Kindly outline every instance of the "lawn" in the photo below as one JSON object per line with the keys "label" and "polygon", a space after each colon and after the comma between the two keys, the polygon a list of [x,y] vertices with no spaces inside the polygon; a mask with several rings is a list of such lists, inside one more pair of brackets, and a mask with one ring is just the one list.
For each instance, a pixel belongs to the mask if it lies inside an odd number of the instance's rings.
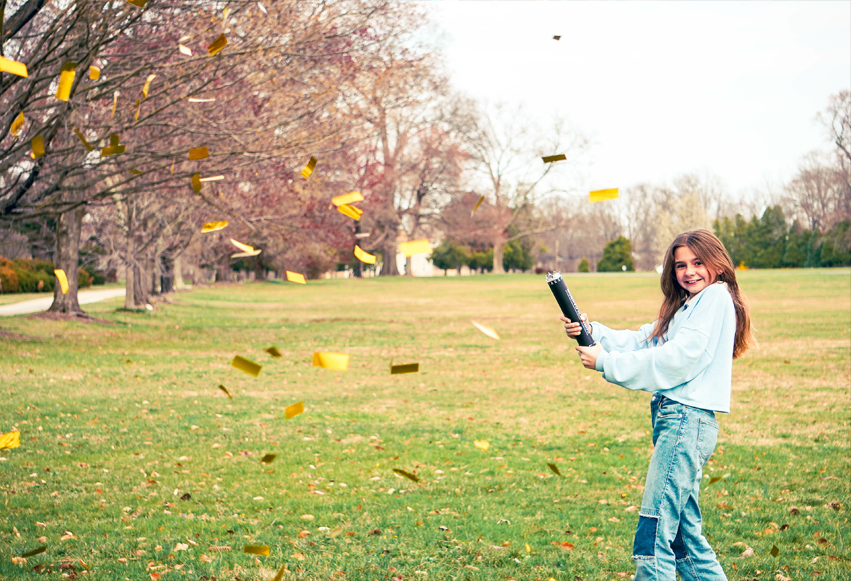
{"label": "lawn", "polygon": [[[271,580],[285,564],[284,580],[616,580],[632,576],[631,546],[651,447],[647,393],[631,393],[582,368],[561,326],[554,301],[541,275],[488,275],[463,278],[330,280],[301,285],[269,282],[218,286],[178,294],[151,313],[122,313],[120,299],[86,306],[89,313],[114,324],[45,321],[26,317],[0,318],[0,328],[31,339],[0,339],[0,430],[21,429],[21,447],[0,452],[0,579],[164,579]],[[849,386],[851,382],[851,272],[844,270],[743,271],[739,279],[750,300],[759,346],[734,364],[733,413],[720,416],[720,442],[708,464],[701,496],[705,531],[730,579],[851,580],[849,509]],[[656,275],[571,275],[566,279],[581,309],[612,327],[635,327],[654,318],[661,298]],[[348,372],[311,367],[316,350],[350,354]],[[236,354],[264,365],[256,379],[229,365]],[[420,363],[419,374],[389,375],[390,363]],[[286,421],[283,409],[303,400],[306,412]],[[502,339],[490,339],[471,325],[472,319],[495,329]],[[268,557],[243,553],[244,545],[270,546]],[[13,558],[42,545],[47,552],[13,564]],[[392,472],[394,467],[418,475],[418,483]],[[275,359],[263,351],[274,344],[283,356]],[[271,464],[260,463],[265,454],[277,454]]]}

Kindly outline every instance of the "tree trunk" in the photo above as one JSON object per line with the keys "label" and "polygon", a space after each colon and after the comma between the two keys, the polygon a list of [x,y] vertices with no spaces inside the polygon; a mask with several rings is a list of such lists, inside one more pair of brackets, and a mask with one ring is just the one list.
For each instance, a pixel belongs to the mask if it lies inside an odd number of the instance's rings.
{"label": "tree trunk", "polygon": [[504,274],[505,272],[503,264],[503,252],[505,244],[505,240],[499,239],[494,241],[493,254],[493,274]]}
{"label": "tree trunk", "polygon": [[171,254],[167,253],[161,257],[162,264],[161,265],[161,293],[166,294],[174,291],[175,269],[175,265],[176,261]]}
{"label": "tree trunk", "polygon": [[397,249],[396,241],[394,240],[386,242],[384,249],[384,255],[383,266],[380,275],[383,276],[395,276],[399,275],[399,272],[396,259]]}
{"label": "tree trunk", "polygon": [[413,258],[412,256],[408,256],[407,258],[406,256],[406,261],[405,276],[411,277],[415,276],[413,274]]}
{"label": "tree trunk", "polygon": [[55,264],[57,269],[62,269],[66,274],[69,289],[67,294],[63,294],[61,287],[57,282],[54,292],[54,300],[48,311],[58,313],[82,316],[86,315],[78,304],[78,277],[79,251],[82,220],[85,213],[85,209],[80,208],[63,213],[57,222]]}
{"label": "tree trunk", "polygon": [[175,290],[181,290],[186,288],[183,278],[182,273],[182,255],[178,255],[173,261],[172,266],[173,288]]}
{"label": "tree trunk", "polygon": [[128,310],[135,310],[138,304],[135,302],[136,270],[135,266],[136,261],[135,256],[135,204],[131,201],[127,206],[126,244],[124,261],[125,267],[125,303],[124,308]]}

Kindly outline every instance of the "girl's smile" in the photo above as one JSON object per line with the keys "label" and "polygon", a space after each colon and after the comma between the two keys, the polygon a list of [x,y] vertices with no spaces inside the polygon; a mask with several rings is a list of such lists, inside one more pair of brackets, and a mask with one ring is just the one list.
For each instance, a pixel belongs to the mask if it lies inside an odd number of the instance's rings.
{"label": "girl's smile", "polygon": [[676,249],[674,255],[676,277],[679,284],[683,288],[693,296],[699,293],[714,282],[714,276],[696,256],[688,246],[681,246]]}

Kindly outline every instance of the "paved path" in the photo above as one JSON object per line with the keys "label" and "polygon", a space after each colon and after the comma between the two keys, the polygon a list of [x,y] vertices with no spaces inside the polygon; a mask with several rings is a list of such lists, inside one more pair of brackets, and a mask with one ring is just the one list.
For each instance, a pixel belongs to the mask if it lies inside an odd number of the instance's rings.
{"label": "paved path", "polygon": [[[46,311],[51,305],[54,297],[50,295],[46,297],[0,306],[0,316],[8,316],[26,314]],[[83,305],[113,298],[125,296],[125,288],[111,288],[109,289],[87,290],[82,290],[78,292],[78,300],[80,305]]]}

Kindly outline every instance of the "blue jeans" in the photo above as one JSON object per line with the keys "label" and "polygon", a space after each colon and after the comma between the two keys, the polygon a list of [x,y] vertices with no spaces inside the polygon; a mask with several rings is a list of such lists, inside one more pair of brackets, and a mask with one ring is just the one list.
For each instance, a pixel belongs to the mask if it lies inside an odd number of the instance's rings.
{"label": "blue jeans", "polygon": [[634,543],[633,558],[636,564],[635,581],[675,581],[677,571],[682,581],[727,581],[726,577],[713,551],[701,531],[702,523],[698,500],[703,466],[714,451],[718,433],[718,425],[713,412],[687,406],[654,393],[651,403],[654,448],[647,476]]}

